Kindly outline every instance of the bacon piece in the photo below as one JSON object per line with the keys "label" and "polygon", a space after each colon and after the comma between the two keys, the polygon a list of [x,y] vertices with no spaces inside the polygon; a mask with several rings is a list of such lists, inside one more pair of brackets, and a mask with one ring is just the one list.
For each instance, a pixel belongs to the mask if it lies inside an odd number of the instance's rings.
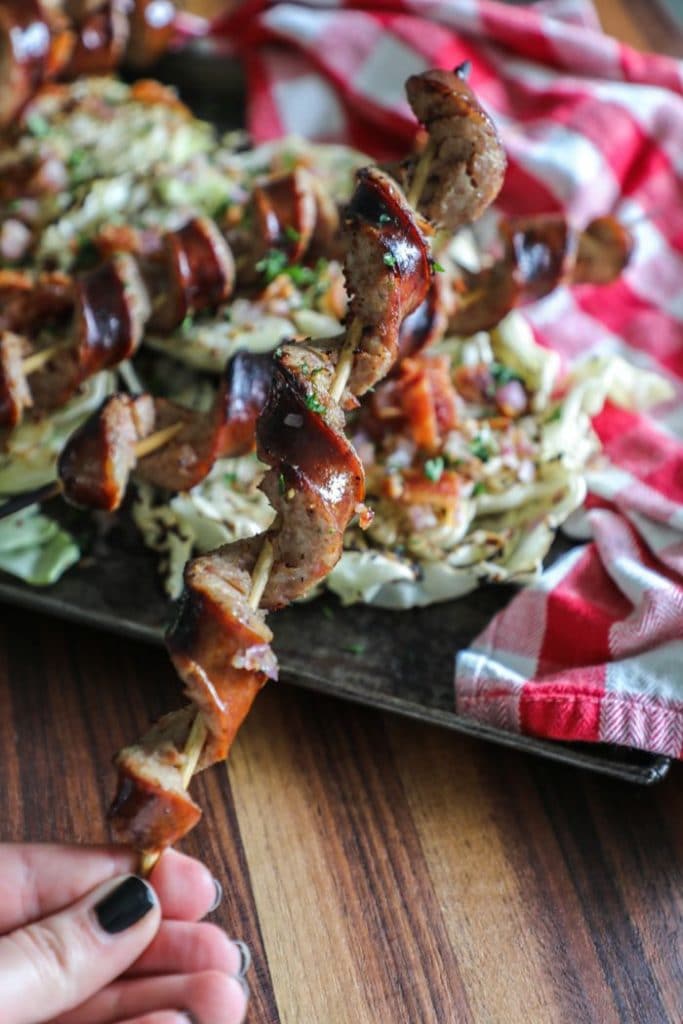
{"label": "bacon piece", "polygon": [[272,376],[272,358],[270,353],[258,354],[239,352],[228,362],[212,411],[205,413],[198,413],[161,398],[155,399],[156,418],[155,429],[162,429],[178,422],[184,423],[182,430],[157,451],[141,458],[135,476],[149,483],[176,492],[189,490],[205,478],[219,457],[245,454],[255,448],[255,427],[257,418],[265,403]]}
{"label": "bacon piece", "polygon": [[22,363],[28,346],[25,338],[8,331],[0,331],[0,428],[13,428],[21,421],[24,411],[32,405],[32,398]]}
{"label": "bacon piece", "polygon": [[362,325],[362,336],[355,354],[348,388],[356,395],[362,395],[387,373],[397,358],[400,328],[405,318],[419,306],[427,294],[432,277],[429,249],[421,230],[427,226],[417,218],[401,192],[388,175],[376,168],[367,168],[358,172],[356,190],[346,210],[343,228],[346,250],[347,289],[350,295],[348,322],[359,321]]}
{"label": "bacon piece", "polygon": [[61,453],[58,462],[58,475],[63,487],[63,497],[72,504],[83,507],[112,511],[120,506],[126,491],[130,473],[136,462],[135,444],[152,431],[154,424],[154,404],[151,396],[145,395],[134,398],[124,394],[117,394],[109,397],[98,411],[87,419],[71,436]]}
{"label": "bacon piece", "polygon": [[160,296],[150,319],[150,327],[166,332],[171,331],[181,323],[186,316],[218,305],[231,295],[234,282],[234,263],[230,249],[213,222],[205,217],[194,217],[178,230],[166,233],[162,240],[162,250],[158,257],[148,262],[146,266],[147,282],[153,295]]}
{"label": "bacon piece", "polygon": [[399,383],[402,408],[411,434],[417,446],[429,453],[437,452],[444,442],[446,434],[458,424],[458,403],[451,383],[449,361],[446,356],[426,357],[410,358],[403,361]]}
{"label": "bacon piece", "polygon": [[308,345],[283,345],[276,355],[273,382],[267,403],[257,424],[258,457],[272,467],[260,485],[278,514],[277,524],[268,535],[274,547],[274,562],[262,599],[263,606],[270,609],[279,608],[305,594],[332,570],[341,554],[345,528],[364,495],[364,472],[357,454],[343,432],[344,418],[340,408],[328,395],[334,367],[326,356]]}
{"label": "bacon piece", "polygon": [[382,487],[384,495],[404,506],[427,506],[444,514],[452,521],[460,498],[460,476],[453,470],[443,470],[437,480],[430,480],[421,469],[406,469],[398,478],[394,476],[386,478]]}
{"label": "bacon piece", "polygon": [[[452,71],[431,70],[410,77],[406,84],[407,97],[416,117],[427,129],[432,155],[430,166],[418,203],[418,210],[433,223],[454,233],[462,225],[475,221],[494,200],[502,187],[506,165],[506,157],[493,123],[481,106],[466,81],[469,65],[465,64]],[[419,156],[404,162],[399,180],[409,195],[419,164]]]}
{"label": "bacon piece", "polygon": [[42,146],[39,153],[26,154],[9,149],[4,150],[0,156],[0,203],[10,204],[22,199],[37,198],[47,195],[60,193],[68,184],[67,168],[57,154],[52,151],[49,144]]}
{"label": "bacon piece", "polygon": [[184,761],[183,749],[186,743],[196,711],[194,705],[165,716],[136,744],[120,751],[115,760],[118,771],[117,791],[108,816],[115,837],[141,850],[158,850],[174,844],[196,825],[201,817],[201,810],[185,790],[181,773]]}

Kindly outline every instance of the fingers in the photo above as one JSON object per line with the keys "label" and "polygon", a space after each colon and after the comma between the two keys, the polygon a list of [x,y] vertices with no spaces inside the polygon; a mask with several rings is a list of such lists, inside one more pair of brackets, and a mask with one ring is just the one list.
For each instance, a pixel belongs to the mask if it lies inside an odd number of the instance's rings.
{"label": "fingers", "polygon": [[[159,927],[161,916],[158,900],[152,887],[141,879],[131,875],[106,882],[64,910],[9,933],[0,939],[0,977],[2,981],[2,1024],[38,1024],[84,1002],[128,968],[151,942]],[[149,1009],[167,1009],[173,1003],[152,1005]]]}
{"label": "fingers", "polygon": [[0,876],[0,934],[10,931],[28,922],[56,912],[107,880],[134,870],[135,854],[124,847],[108,846],[92,846],[88,847],[54,844],[0,844],[0,861],[2,865]]}
{"label": "fingers", "polygon": [[173,850],[168,850],[162,856],[150,876],[149,880],[159,896],[164,919],[195,921],[200,919],[216,907],[220,901],[221,894],[220,887],[208,869],[198,861]]}
{"label": "fingers", "polygon": [[120,1022],[120,1024],[194,1024],[185,1013],[170,1011],[161,1011],[157,1013],[146,1014],[141,1017],[137,1017],[124,1022]]}
{"label": "fingers", "polygon": [[127,972],[127,977],[135,977],[165,974],[187,974],[209,970],[218,970],[230,975],[245,974],[251,960],[247,948],[230,940],[222,929],[213,924],[205,923],[196,924],[176,921],[163,921],[157,934],[151,944]]}
{"label": "fingers", "polygon": [[108,1024],[130,1019],[136,1021],[159,1010],[172,1008],[188,1013],[194,1024],[242,1024],[246,1013],[248,998],[248,989],[244,981],[217,971],[206,971],[189,975],[169,976],[119,981],[114,983],[73,1012],[59,1017],[53,1024]]}
{"label": "fingers", "polygon": [[[0,844],[0,934],[13,930],[28,922],[57,912],[107,880],[135,870],[138,855],[129,849],[118,846],[85,846],[50,844]],[[208,869],[194,859],[173,851],[166,851],[153,872],[150,880],[158,894],[164,917],[182,920],[198,920],[216,906],[216,883]]]}

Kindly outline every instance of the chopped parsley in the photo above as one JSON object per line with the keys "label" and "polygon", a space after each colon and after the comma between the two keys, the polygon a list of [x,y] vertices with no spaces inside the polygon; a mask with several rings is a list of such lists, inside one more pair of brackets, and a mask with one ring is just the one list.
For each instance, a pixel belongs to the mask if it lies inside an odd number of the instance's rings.
{"label": "chopped parsley", "polygon": [[223,475],[224,484],[225,483],[230,486],[232,486],[238,481],[238,477],[236,472],[226,472]]}
{"label": "chopped parsley", "polygon": [[439,273],[445,273],[445,268],[440,262],[436,261],[432,261],[432,265],[434,272]]}
{"label": "chopped parsley", "polygon": [[443,457],[438,456],[434,458],[426,460],[423,468],[424,474],[431,482],[438,482],[443,474],[445,465]]}
{"label": "chopped parsley", "polygon": [[325,407],[314,394],[306,395],[305,402],[308,409],[316,413],[321,414],[325,412]]}
{"label": "chopped parsley", "polygon": [[362,655],[365,651],[367,646],[365,642],[354,642],[344,647],[344,651],[345,650],[355,655]]}
{"label": "chopped parsley", "polygon": [[491,451],[489,446],[485,440],[478,434],[470,443],[469,448],[473,455],[485,463],[491,457]]}
{"label": "chopped parsley", "polygon": [[386,224],[391,223],[392,219],[391,216],[385,213],[381,213],[378,218],[378,223],[382,225]]}
{"label": "chopped parsley", "polygon": [[546,423],[550,423],[559,421],[562,416],[562,404],[558,404],[551,414],[546,418]]}
{"label": "chopped parsley", "polygon": [[301,236],[299,231],[291,225],[286,225],[284,231],[285,237],[289,240],[293,242],[298,242]]}
{"label": "chopped parsley", "polygon": [[383,260],[384,264],[392,268],[396,267],[396,258],[393,254],[389,253],[384,253]]}
{"label": "chopped parsley", "polygon": [[284,495],[286,487],[286,484],[284,474],[281,472],[278,477],[278,488],[280,495]]}
{"label": "chopped parsley", "polygon": [[30,134],[37,138],[44,138],[49,134],[50,130],[49,124],[43,116],[37,113],[33,113],[28,116],[26,120],[26,126]]}
{"label": "chopped parsley", "polygon": [[181,323],[181,330],[185,331],[189,329],[193,326],[194,319],[192,314],[187,314]]}
{"label": "chopped parsley", "polygon": [[316,279],[315,271],[308,267],[296,264],[286,267],[284,271],[298,287],[306,287],[314,283]]}
{"label": "chopped parsley", "polygon": [[499,387],[512,381],[521,381],[520,376],[510,368],[500,363],[495,362],[491,364],[490,370],[495,383]]}
{"label": "chopped parsley", "polygon": [[264,276],[266,283],[270,283],[285,270],[288,262],[287,256],[283,251],[275,249],[271,249],[265,256],[256,263],[255,269]]}
{"label": "chopped parsley", "polygon": [[297,264],[289,264],[287,255],[283,250],[271,249],[265,256],[256,263],[255,269],[264,276],[266,283],[269,284],[279,276],[285,274],[299,287],[306,287],[316,282],[316,270]]}
{"label": "chopped parsley", "polygon": [[472,492],[472,496],[478,496],[486,491],[486,484],[482,481],[477,481],[474,486]]}

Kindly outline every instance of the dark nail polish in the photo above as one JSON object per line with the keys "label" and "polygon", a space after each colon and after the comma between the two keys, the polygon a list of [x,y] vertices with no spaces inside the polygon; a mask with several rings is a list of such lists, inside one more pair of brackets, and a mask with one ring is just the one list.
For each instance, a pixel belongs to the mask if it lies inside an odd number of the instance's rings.
{"label": "dark nail polish", "polygon": [[251,966],[252,958],[249,947],[242,940],[233,940],[239,951],[241,959],[240,966],[238,970],[238,976],[242,979]]}
{"label": "dark nail polish", "polygon": [[110,934],[116,934],[125,930],[141,920],[155,905],[155,898],[150,886],[144,881],[136,876],[130,876],[119,885],[95,906],[95,914],[99,923],[103,930]]}

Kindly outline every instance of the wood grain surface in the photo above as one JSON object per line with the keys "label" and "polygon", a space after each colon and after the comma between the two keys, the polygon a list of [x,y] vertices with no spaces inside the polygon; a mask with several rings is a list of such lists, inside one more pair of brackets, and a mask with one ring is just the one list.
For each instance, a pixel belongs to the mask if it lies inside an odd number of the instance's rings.
{"label": "wood grain surface", "polygon": [[[604,779],[430,727],[280,685],[265,690],[237,740],[228,768],[216,768],[195,781],[194,790],[207,815],[184,848],[203,858],[224,885],[225,899],[213,919],[253,948],[251,1024],[664,1024],[683,1021],[683,768],[677,764],[665,781],[650,790]],[[98,842],[106,838],[105,812],[112,790],[111,753],[141,732],[149,720],[179,703],[177,680],[162,651],[0,605],[0,746],[4,776],[0,794],[0,839]],[[636,45],[655,45],[641,3],[602,2],[603,21]]]}
{"label": "wood grain surface", "polygon": [[[683,982],[683,795],[679,765],[661,785],[647,789],[606,780],[456,735],[283,686],[271,686],[259,699],[233,750],[228,771],[219,767],[196,780],[194,791],[207,816],[184,847],[204,859],[221,880],[227,895],[215,918],[231,935],[243,937],[254,951],[250,1024],[445,1024],[465,1022],[507,1024],[679,1023]],[[104,815],[112,790],[111,753],[178,700],[176,679],[162,651],[4,607],[0,609],[0,748],[3,752],[4,784],[0,791],[0,831],[2,839],[100,841],[106,838]]]}

